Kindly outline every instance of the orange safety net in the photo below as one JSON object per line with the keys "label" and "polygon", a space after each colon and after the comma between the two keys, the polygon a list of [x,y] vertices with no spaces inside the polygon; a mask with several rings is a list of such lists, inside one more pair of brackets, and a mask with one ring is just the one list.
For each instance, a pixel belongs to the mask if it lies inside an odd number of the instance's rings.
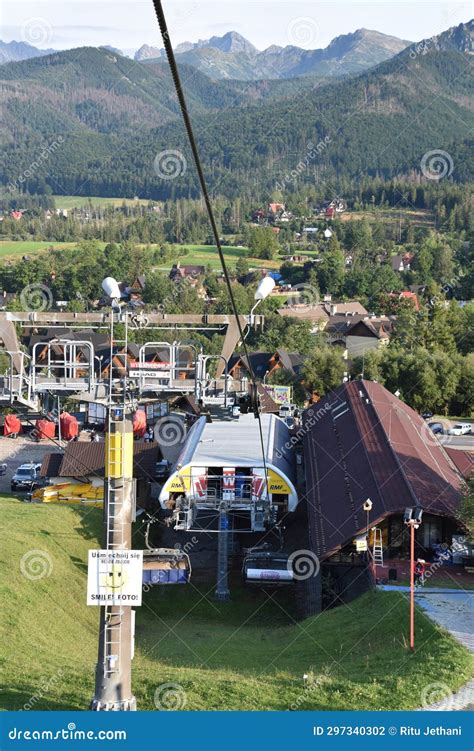
{"label": "orange safety net", "polygon": [[145,411],[139,409],[134,413],[133,418],[133,434],[139,438],[143,438],[146,432],[147,428],[147,420]]}
{"label": "orange safety net", "polygon": [[37,439],[42,439],[55,438],[56,426],[54,422],[44,419],[40,419],[36,421],[35,431]]}
{"label": "orange safety net", "polygon": [[61,437],[65,440],[70,440],[78,436],[79,432],[79,427],[78,422],[75,416],[70,414],[67,412],[62,412],[60,416]]}
{"label": "orange safety net", "polygon": [[20,433],[22,428],[21,423],[19,419],[16,415],[12,414],[6,414],[4,421],[4,436],[7,436]]}

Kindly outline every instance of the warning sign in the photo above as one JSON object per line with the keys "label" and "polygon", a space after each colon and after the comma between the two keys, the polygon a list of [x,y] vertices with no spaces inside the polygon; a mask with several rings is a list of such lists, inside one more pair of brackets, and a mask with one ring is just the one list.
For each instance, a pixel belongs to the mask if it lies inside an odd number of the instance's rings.
{"label": "warning sign", "polygon": [[88,572],[87,605],[117,605],[140,606],[142,602],[142,584],[143,550],[90,550],[88,560]]}
{"label": "warning sign", "polygon": [[368,550],[367,539],[366,535],[355,538],[354,542],[356,547],[356,552],[364,552]]}

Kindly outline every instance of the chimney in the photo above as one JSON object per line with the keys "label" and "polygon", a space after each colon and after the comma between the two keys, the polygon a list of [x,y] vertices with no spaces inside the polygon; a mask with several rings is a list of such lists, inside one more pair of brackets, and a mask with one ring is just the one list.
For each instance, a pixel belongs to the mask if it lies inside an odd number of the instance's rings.
{"label": "chimney", "polygon": [[335,315],[337,312],[337,305],[335,304],[331,304],[330,307],[330,313],[331,315]]}

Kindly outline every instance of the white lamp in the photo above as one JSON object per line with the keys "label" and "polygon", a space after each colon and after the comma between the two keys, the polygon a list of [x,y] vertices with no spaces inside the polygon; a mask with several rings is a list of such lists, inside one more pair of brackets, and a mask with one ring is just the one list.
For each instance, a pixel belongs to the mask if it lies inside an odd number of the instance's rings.
{"label": "white lamp", "polygon": [[[254,319],[254,312],[257,307],[271,292],[275,286],[275,280],[270,276],[265,276],[260,282],[254,294],[255,304],[250,311],[250,315],[248,320],[249,326],[253,325]],[[249,328],[244,336],[244,340],[248,334]]]}
{"label": "white lamp", "polygon": [[264,300],[272,291],[275,286],[275,280],[270,276],[265,276],[260,282],[255,293],[254,298],[257,302]]}
{"label": "white lamp", "polygon": [[120,300],[121,296],[120,288],[118,282],[114,278],[110,277],[106,277],[102,283],[102,288],[109,298],[113,300]]}

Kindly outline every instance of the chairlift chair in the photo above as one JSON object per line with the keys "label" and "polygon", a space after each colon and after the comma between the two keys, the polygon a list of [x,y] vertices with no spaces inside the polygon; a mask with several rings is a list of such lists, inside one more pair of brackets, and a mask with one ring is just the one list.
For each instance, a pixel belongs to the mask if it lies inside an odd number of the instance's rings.
{"label": "chairlift chair", "polygon": [[292,584],[294,580],[294,576],[292,567],[289,563],[289,556],[281,550],[277,551],[269,549],[269,544],[266,543],[258,547],[248,549],[244,558],[243,563],[242,571],[244,583],[251,585],[267,585],[278,586]]}
{"label": "chairlift chair", "polygon": [[291,569],[288,565],[288,556],[283,553],[278,553],[270,551],[256,551],[245,556],[242,570],[244,583],[251,585],[268,585],[279,586],[293,583],[293,573]]}
{"label": "chairlift chair", "polygon": [[149,544],[149,536],[150,526],[156,521],[154,517],[150,517],[147,523],[145,535],[145,542],[146,548],[143,552],[143,575],[142,580],[143,584],[151,585],[178,584],[185,584],[189,583],[191,576],[191,565],[189,555],[184,551],[178,548],[152,548]]}
{"label": "chairlift chair", "polygon": [[179,549],[173,548],[158,548],[143,551],[143,584],[186,584],[190,581],[191,575],[191,566],[188,554]]}

